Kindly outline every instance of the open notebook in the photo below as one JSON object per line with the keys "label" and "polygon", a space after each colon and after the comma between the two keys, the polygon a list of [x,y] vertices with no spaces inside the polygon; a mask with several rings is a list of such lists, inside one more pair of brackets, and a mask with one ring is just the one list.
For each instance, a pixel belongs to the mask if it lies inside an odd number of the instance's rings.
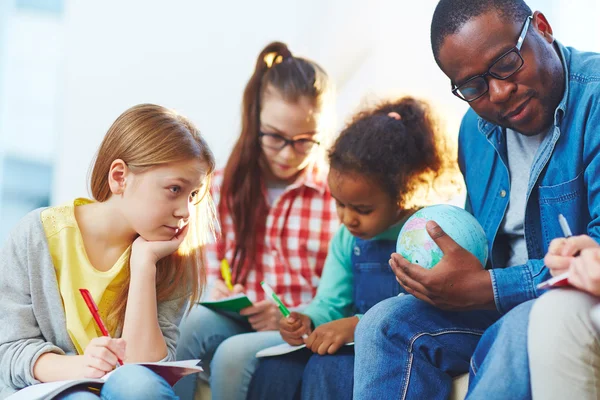
{"label": "open notebook", "polygon": [[[306,347],[305,344],[294,346],[285,343],[282,344],[266,348],[256,353],[256,357],[259,358],[270,357],[282,355],[290,353],[297,351]],[[353,346],[355,342],[350,342],[345,344],[345,346]]]}
{"label": "open notebook", "polygon": [[[104,383],[114,371],[113,371],[98,379],[88,379],[70,380],[51,382],[38,384],[27,387],[8,397],[6,400],[44,400],[53,399],[54,397],[75,386],[90,387],[100,389]],[[187,361],[146,363],[134,363],[147,367],[165,379],[172,386],[183,377],[187,375],[204,371],[198,364],[200,360],[185,360]]]}
{"label": "open notebook", "polygon": [[245,294],[241,293],[241,294],[234,295],[220,300],[210,301],[205,301],[198,303],[211,309],[225,311],[238,312],[247,307],[252,306],[252,302],[249,299]]}

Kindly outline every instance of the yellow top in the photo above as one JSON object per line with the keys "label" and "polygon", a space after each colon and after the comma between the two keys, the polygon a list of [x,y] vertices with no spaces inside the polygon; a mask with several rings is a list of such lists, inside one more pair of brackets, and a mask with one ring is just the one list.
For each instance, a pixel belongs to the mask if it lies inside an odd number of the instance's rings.
{"label": "yellow top", "polygon": [[113,306],[117,295],[127,275],[127,266],[129,262],[131,246],[126,249],[113,266],[109,270],[104,272],[96,270],[90,262],[87,256],[82,236],[74,214],[74,207],[91,203],[92,200],[79,198],[64,205],[48,208],[42,211],[41,218],[55,270],[65,312],[67,330],[79,354],[83,353],[91,339],[102,336],[101,332],[97,326],[79,291],[80,288],[87,288],[98,306],[100,316],[106,325],[109,332],[113,335],[117,327],[107,321],[107,315]]}

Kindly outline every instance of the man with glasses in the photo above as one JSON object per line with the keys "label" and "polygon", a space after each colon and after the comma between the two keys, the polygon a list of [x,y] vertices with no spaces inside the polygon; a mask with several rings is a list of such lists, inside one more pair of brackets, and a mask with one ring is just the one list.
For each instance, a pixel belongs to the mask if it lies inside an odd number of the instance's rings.
{"label": "man with glasses", "polygon": [[446,399],[450,394],[452,378],[470,370],[469,398],[523,399],[531,397],[527,352],[527,323],[532,303],[541,293],[536,286],[551,276],[542,262],[551,240],[562,235],[557,216],[563,213],[575,234],[586,233],[596,239],[600,238],[600,131],[600,108],[596,99],[600,94],[600,55],[567,48],[554,40],[551,27],[543,14],[533,11],[521,0],[441,0],[432,20],[431,39],[435,61],[450,79],[452,93],[471,106],[463,119],[459,137],[459,162],[467,187],[467,206],[486,231],[491,258],[485,266],[445,234],[437,224],[429,222],[426,228],[445,254],[443,258],[432,270],[426,270],[394,254],[390,263],[399,281],[411,295],[387,300],[372,308],[361,320],[356,330],[355,398]]}

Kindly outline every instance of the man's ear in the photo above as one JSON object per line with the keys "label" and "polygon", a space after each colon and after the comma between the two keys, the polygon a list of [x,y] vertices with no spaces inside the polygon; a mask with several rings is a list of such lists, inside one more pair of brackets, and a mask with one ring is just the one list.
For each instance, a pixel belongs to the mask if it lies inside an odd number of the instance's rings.
{"label": "man's ear", "polygon": [[533,26],[538,32],[548,43],[553,44],[554,40],[552,28],[543,13],[539,12],[540,11],[535,11],[533,15],[532,22]]}
{"label": "man's ear", "polygon": [[120,159],[115,159],[111,164],[108,175],[108,180],[110,189],[113,195],[120,195],[124,192],[126,185],[127,178],[130,173],[130,171],[127,165],[124,161]]}

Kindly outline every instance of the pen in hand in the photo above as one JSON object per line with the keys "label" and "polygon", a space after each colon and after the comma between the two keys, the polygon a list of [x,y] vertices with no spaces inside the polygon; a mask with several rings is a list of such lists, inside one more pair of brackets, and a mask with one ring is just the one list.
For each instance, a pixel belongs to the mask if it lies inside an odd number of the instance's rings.
{"label": "pen in hand", "polygon": [[[566,238],[573,237],[572,232],[565,217],[561,214],[559,214],[558,218],[559,224],[563,233],[564,237]],[[579,256],[580,252],[578,249],[573,255],[572,257],[576,257]]]}
{"label": "pen in hand", "polygon": [[223,278],[226,285],[231,292],[233,289],[232,279],[230,267],[228,261],[224,258],[221,262],[221,274]]}
{"label": "pen in hand", "polygon": [[[106,327],[99,314],[97,306],[90,293],[87,289],[80,289],[79,290],[87,306],[103,336],[110,337],[110,335]],[[117,358],[119,366],[124,365],[121,359]]]}
{"label": "pen in hand", "polygon": [[[266,282],[262,281],[261,286],[265,292],[268,298],[276,304],[285,318],[287,318],[290,316],[290,312],[273,290]],[[307,339],[308,336],[305,332],[302,336],[303,339]]]}
{"label": "pen in hand", "polygon": [[[555,286],[563,286],[568,285],[568,280],[569,274],[567,270],[566,272],[545,281],[537,285],[537,289],[546,289]],[[573,237],[572,232],[565,217],[561,213],[558,216],[558,221],[562,231],[565,238]],[[579,256],[580,252],[579,250],[573,254],[573,258]]]}

